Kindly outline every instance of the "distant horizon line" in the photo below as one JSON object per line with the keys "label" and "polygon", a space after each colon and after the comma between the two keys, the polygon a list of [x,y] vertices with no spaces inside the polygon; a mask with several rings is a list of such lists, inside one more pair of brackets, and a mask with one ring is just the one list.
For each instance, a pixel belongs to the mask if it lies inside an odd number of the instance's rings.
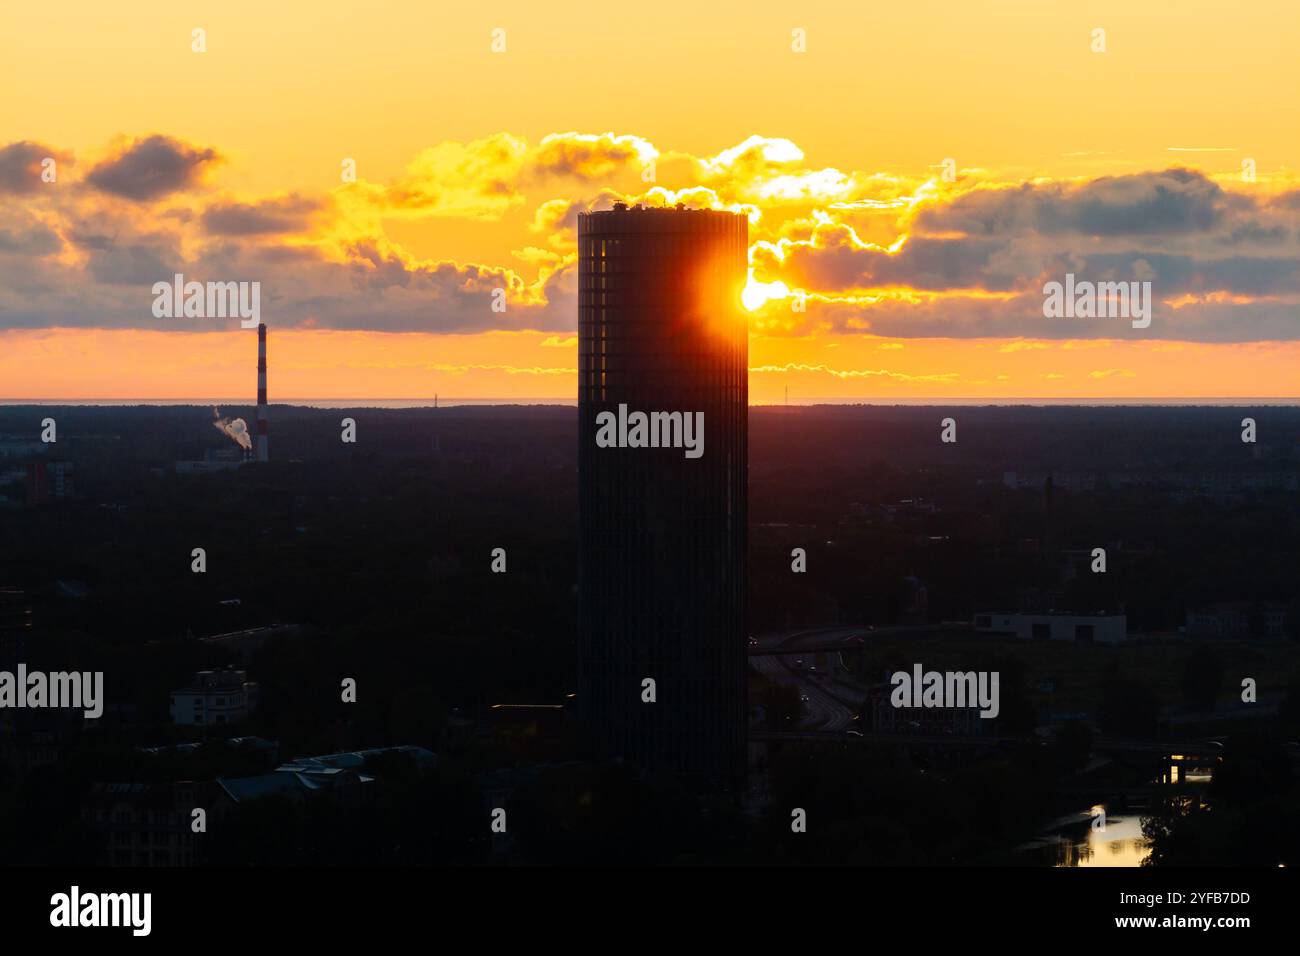
{"label": "distant horizon line", "polygon": [[[838,406],[934,406],[957,405],[1002,406],[1169,406],[1232,407],[1248,405],[1300,406],[1300,396],[1215,397],[951,397],[879,398],[816,396],[788,401],[749,402],[751,408]],[[402,409],[486,406],[577,407],[577,398],[509,397],[465,398],[439,396],[435,398],[328,398],[294,397],[269,403],[270,405],[316,408],[381,408]],[[255,407],[257,402],[242,398],[94,398],[0,398],[0,407],[27,406],[78,406],[89,407],[160,406],[176,407],[221,405]]]}

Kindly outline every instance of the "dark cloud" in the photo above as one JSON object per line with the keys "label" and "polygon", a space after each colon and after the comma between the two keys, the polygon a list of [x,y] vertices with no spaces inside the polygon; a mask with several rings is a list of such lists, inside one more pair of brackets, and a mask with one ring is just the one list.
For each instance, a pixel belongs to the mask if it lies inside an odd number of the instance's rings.
{"label": "dark cloud", "polygon": [[134,142],[118,155],[95,166],[87,176],[87,181],[101,191],[137,201],[153,200],[195,184],[200,180],[204,167],[218,158],[213,149],[198,149],[168,136],[154,135],[146,139]]}
{"label": "dark cloud", "polygon": [[58,234],[40,222],[22,228],[14,229],[0,227],[0,254],[41,257],[57,253],[63,246]]}
{"label": "dark cloud", "polygon": [[967,299],[956,302],[948,298],[921,302],[884,301],[868,306],[845,303],[809,302],[807,316],[814,322],[825,323],[838,332],[866,333],[890,337],[1022,338],[1056,340],[1171,340],[1210,343],[1296,340],[1298,332],[1295,306],[1273,301],[1242,303],[1208,301],[1174,307],[1154,298],[1150,328],[1135,329],[1128,318],[1047,318],[1042,315],[1043,295],[1029,293],[1005,300]]}
{"label": "dark cloud", "polygon": [[1054,184],[1024,184],[1015,188],[977,189],[957,197],[950,203],[926,207],[915,220],[920,230],[931,232],[960,232],[973,236],[991,236],[1035,232],[1048,235],[1070,233],[1094,236],[1130,236],[1191,233],[1212,230],[1237,211],[1251,208],[1249,200],[1230,194],[1199,172],[1183,169],[1095,179],[1080,185]]}
{"label": "dark cloud", "polygon": [[206,209],[201,217],[204,230],[211,235],[236,236],[274,235],[304,231],[312,215],[323,206],[320,202],[296,196],[251,203],[230,202],[214,204]]}
{"label": "dark cloud", "polygon": [[0,193],[20,194],[32,192],[49,185],[42,180],[42,161],[52,157],[58,163],[70,163],[69,158],[50,147],[30,141],[19,141],[0,148]]}
{"label": "dark cloud", "polygon": [[1129,280],[1140,277],[1150,278],[1158,295],[1167,297],[1188,294],[1226,293],[1244,296],[1274,296],[1300,293],[1300,259],[1293,256],[1265,257],[1236,256],[1207,258],[1139,251],[1130,251],[1125,253],[1092,255],[1078,268],[1068,268],[1064,261],[1058,271],[1074,271],[1077,278],[1098,281]]}
{"label": "dark cloud", "polygon": [[575,133],[548,136],[539,145],[533,158],[533,170],[536,175],[569,176],[588,181],[599,181],[626,165],[640,162],[640,157],[635,141],[629,138],[606,135],[593,138],[583,137]]}
{"label": "dark cloud", "polygon": [[[863,328],[886,335],[1101,337],[1114,334],[1114,323],[1092,322],[1044,325],[1042,285],[1073,273],[1078,282],[1150,281],[1156,315],[1146,337],[1226,341],[1300,337],[1300,250],[1296,249],[1297,192],[1260,198],[1247,191],[1228,192],[1198,172],[1176,169],[1074,184],[1027,184],[1013,188],[981,188],[926,206],[913,223],[906,241],[894,252],[858,242],[847,226],[830,223],[817,227],[814,242],[786,245],[783,258],[760,246],[754,257],[756,278],[835,297],[871,289],[917,289],[921,302],[886,300],[873,305],[827,305],[825,311],[846,329]],[[1016,294],[1014,298],[991,298],[986,293]],[[947,294],[926,302],[924,292]]]}
{"label": "dark cloud", "polygon": [[[100,215],[88,215],[77,223],[76,245],[85,255],[85,267],[62,264],[54,259],[21,258],[0,251],[0,326],[16,328],[61,326],[203,330],[234,327],[238,319],[180,318],[158,319],[152,315],[153,284],[182,273],[186,281],[259,282],[262,317],[279,327],[310,326],[316,328],[470,333],[503,329],[570,332],[576,324],[576,284],[572,269],[558,271],[547,284],[547,303],[532,300],[525,281],[510,269],[452,262],[420,263],[405,259],[371,241],[348,245],[344,262],[311,247],[290,247],[271,241],[225,238],[185,251],[180,234],[163,231],[134,231],[126,220],[118,220],[119,232],[107,233]],[[495,289],[506,290],[506,312],[492,310]],[[37,233],[24,234],[27,244],[39,244]],[[9,234],[0,230],[0,244],[13,241]]]}
{"label": "dark cloud", "polygon": [[69,238],[75,246],[83,249],[104,251],[112,247],[114,239],[111,235],[107,235],[89,232],[74,231],[69,234]]}
{"label": "dark cloud", "polygon": [[1280,194],[1273,199],[1269,205],[1290,211],[1300,211],[1300,190],[1295,190]]}
{"label": "dark cloud", "polygon": [[1203,252],[1165,252],[1158,245],[1092,250],[1083,246],[1021,239],[957,239],[911,238],[893,255],[875,247],[863,248],[848,243],[831,228],[820,231],[817,246],[791,246],[783,262],[762,253],[754,258],[763,281],[779,278],[796,287],[829,292],[901,287],[937,292],[968,290],[1003,292],[1040,288],[1045,279],[1061,279],[1067,271],[1093,281],[1152,279],[1160,296],[1220,292],[1243,296],[1300,295],[1300,257],[1288,250],[1276,255],[1220,255],[1218,243]]}
{"label": "dark cloud", "polygon": [[169,279],[180,269],[174,268],[180,258],[164,246],[140,243],[113,243],[106,248],[93,251],[89,258],[87,268],[98,282],[108,285],[137,285],[147,288],[157,281]]}
{"label": "dark cloud", "polygon": [[996,263],[998,255],[1006,249],[1006,241],[984,238],[944,239],[921,236],[910,239],[898,252],[891,254],[880,248],[854,245],[845,227],[829,226],[818,231],[818,246],[798,245],[790,248],[783,263],[760,254],[755,263],[765,265],[762,278],[783,278],[802,288],[827,291],[840,291],[873,287],[909,287],[937,291],[980,288],[995,291],[1007,291],[1025,283],[1026,278],[1009,273]]}

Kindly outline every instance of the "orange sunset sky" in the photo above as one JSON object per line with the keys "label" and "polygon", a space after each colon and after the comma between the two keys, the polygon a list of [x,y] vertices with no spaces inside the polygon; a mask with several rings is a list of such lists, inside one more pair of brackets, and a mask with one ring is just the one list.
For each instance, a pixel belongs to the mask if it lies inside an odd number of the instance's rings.
{"label": "orange sunset sky", "polygon": [[[751,275],[740,320],[750,323],[750,401],[834,399],[1298,397],[1300,379],[1300,6],[1290,0],[1233,5],[1200,2],[742,3],[251,3],[5,4],[0,19],[0,399],[253,398],[256,335],[232,319],[156,319],[152,284],[172,279],[261,282],[261,314],[270,331],[270,398],[573,398],[576,391],[576,213],[622,201],[740,210],[750,217]],[[1135,330],[1126,319],[1045,319],[1042,286],[1071,274],[1090,281],[1151,281],[1152,325]],[[491,309],[493,289],[505,289],[506,311]]]}

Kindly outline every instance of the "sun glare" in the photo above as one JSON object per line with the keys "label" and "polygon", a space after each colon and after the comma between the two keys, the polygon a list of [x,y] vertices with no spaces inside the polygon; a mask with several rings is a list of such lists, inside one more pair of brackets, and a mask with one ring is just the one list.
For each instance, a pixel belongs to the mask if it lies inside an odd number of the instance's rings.
{"label": "sun glare", "polygon": [[778,281],[764,283],[755,279],[751,269],[745,287],[742,293],[742,303],[747,311],[756,311],[769,301],[776,299],[783,299],[789,297],[790,291],[784,282]]}

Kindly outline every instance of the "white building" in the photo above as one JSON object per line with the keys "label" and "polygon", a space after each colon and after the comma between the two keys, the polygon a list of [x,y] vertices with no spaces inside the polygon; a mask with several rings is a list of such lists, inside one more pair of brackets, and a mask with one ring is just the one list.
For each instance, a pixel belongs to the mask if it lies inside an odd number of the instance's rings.
{"label": "white building", "polygon": [[170,693],[170,711],[173,722],[177,724],[206,726],[233,723],[243,719],[255,708],[258,689],[258,683],[246,681],[246,672],[237,670],[196,672],[193,685]]}
{"label": "white building", "polygon": [[1087,615],[1054,612],[1039,614],[977,612],[974,617],[974,628],[977,633],[1012,635],[1023,640],[1049,640],[1112,644],[1123,643],[1127,637],[1127,619],[1125,614],[1109,615],[1105,614]]}

